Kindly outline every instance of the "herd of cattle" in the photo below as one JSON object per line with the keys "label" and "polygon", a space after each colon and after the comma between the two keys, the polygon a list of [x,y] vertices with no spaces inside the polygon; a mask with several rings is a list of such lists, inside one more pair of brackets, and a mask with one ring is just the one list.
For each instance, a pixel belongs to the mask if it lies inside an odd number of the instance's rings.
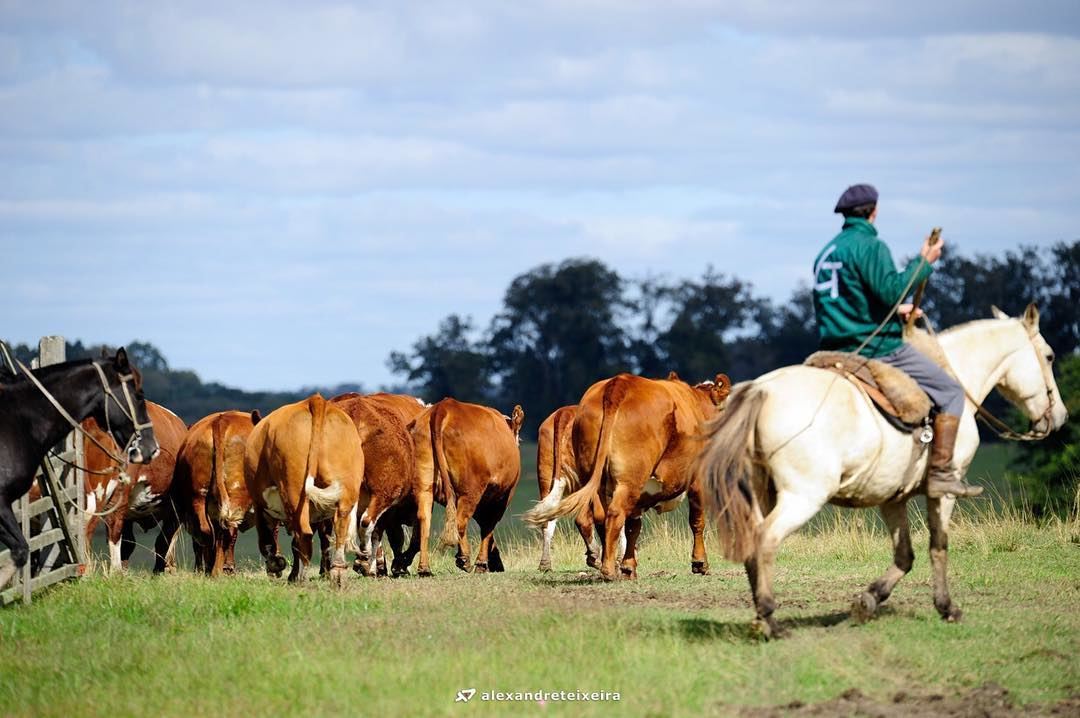
{"label": "herd of cattle", "polygon": [[[161,452],[152,462],[119,467],[92,441],[84,438],[87,542],[101,520],[107,527],[111,567],[125,568],[135,546],[133,526],[161,527],[155,546],[155,572],[172,569],[179,530],[184,525],[194,540],[196,569],[214,576],[235,571],[234,549],[239,532],[255,527],[268,574],[280,577],[287,564],[278,547],[279,527],[291,534],[293,558],[289,581],[303,579],[312,557],[315,534],[321,543],[321,572],[340,583],[347,572],[346,549],[356,553],[353,569],[365,575],[405,575],[419,553],[418,574],[430,576],[429,549],[433,501],[447,507],[441,543],[457,547],[456,566],[470,572],[503,571],[503,562],[493,533],[513,497],[521,472],[518,438],[525,412],[516,405],[508,417],[494,409],[449,398],[432,405],[407,395],[348,393],[328,400],[317,394],[261,417],[258,412],[226,411],[205,416],[189,427],[166,407],[146,402]],[[623,374],[593,384],[577,405],[560,408],[544,421],[539,432],[537,470],[541,500],[524,518],[544,531],[540,570],[551,569],[550,547],[557,517],[573,514],[584,541],[588,566],[599,568],[604,579],[636,577],[636,544],[644,510],[669,511],[688,495],[694,573],[707,573],[702,490],[692,465],[702,447],[702,424],[717,414],[731,388],[725,374],[692,387],[673,373],[661,381]],[[116,449],[110,435],[89,418],[82,427],[106,448]],[[480,546],[472,561],[467,529],[470,518],[480,526]],[[388,572],[383,537],[393,554]]]}

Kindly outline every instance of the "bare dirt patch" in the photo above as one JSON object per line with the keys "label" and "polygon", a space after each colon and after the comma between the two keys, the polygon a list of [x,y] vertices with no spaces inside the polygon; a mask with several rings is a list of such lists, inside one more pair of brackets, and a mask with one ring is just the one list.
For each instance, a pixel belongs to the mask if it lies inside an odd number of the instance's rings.
{"label": "bare dirt patch", "polygon": [[777,718],[791,716],[861,716],[877,718],[903,718],[929,715],[956,718],[1000,718],[1016,716],[1080,716],[1080,693],[1055,703],[1017,705],[1006,689],[994,683],[987,683],[964,694],[949,697],[939,694],[914,694],[900,691],[889,701],[882,701],[867,696],[857,689],[849,689],[833,700],[808,705],[798,701],[782,706],[755,708],[724,706],[736,715],[752,718]]}

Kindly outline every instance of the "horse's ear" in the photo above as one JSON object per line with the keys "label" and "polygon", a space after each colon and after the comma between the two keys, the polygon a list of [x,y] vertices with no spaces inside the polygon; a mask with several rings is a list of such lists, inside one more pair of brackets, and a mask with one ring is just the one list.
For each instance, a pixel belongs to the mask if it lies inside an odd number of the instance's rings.
{"label": "horse's ear", "polygon": [[1023,322],[1029,329],[1038,329],[1039,325],[1039,311],[1035,303],[1033,302],[1026,307],[1023,318]]}
{"label": "horse's ear", "polygon": [[678,381],[681,379],[675,370],[670,371],[666,378],[669,381]]}
{"label": "horse's ear", "polygon": [[262,418],[260,411],[256,409],[251,411],[250,415],[253,425],[257,425]]}
{"label": "horse's ear", "polygon": [[1010,319],[1009,315],[1007,314],[995,305],[991,305],[991,312],[993,317],[997,319]]}
{"label": "horse's ear", "polygon": [[130,366],[127,353],[125,348],[122,347],[118,349],[114,359],[117,369],[126,374],[130,368]]}
{"label": "horse's ear", "polygon": [[716,385],[729,393],[731,386],[731,381],[727,374],[721,373],[717,373],[715,380]]}

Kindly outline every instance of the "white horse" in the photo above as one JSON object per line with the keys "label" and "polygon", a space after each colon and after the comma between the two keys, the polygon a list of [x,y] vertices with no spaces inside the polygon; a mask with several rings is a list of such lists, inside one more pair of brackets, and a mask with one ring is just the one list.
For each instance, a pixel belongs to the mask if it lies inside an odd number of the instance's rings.
{"label": "white horse", "polygon": [[[853,611],[857,619],[870,617],[914,562],[907,516],[907,500],[923,491],[929,453],[923,443],[888,424],[861,389],[834,372],[805,366],[788,366],[735,387],[722,414],[708,426],[708,442],[698,465],[715,514],[725,558],[745,564],[757,615],[752,627],[767,637],[778,633],[773,590],[774,559],[780,543],[829,503],[853,507],[878,506],[892,536],[894,563],[856,599]],[[972,321],[939,334],[939,341],[949,363],[971,398],[980,403],[995,387],[1033,421],[1032,432],[1042,436],[1060,427],[1069,418],[1052,373],[1053,352],[1039,332],[1038,310],[1032,303],[1019,321],[994,308],[995,319]],[[957,621],[962,614],[949,597],[947,585],[948,528],[955,497],[927,500],[934,603],[944,620]],[[960,425],[953,462],[963,478],[979,444],[974,404],[968,399]]]}

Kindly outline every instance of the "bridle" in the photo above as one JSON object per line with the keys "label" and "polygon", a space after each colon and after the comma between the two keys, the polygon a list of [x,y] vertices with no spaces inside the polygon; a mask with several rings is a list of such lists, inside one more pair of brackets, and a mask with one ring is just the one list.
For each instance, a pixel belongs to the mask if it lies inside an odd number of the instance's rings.
{"label": "bridle", "polygon": [[[1041,369],[1048,400],[1046,410],[1032,423],[1033,427],[1043,424],[1048,428],[1042,430],[1033,428],[1021,433],[1014,430],[1002,420],[986,409],[971,394],[961,382],[967,400],[975,407],[975,416],[1001,439],[1016,441],[1035,441],[1043,439],[1052,432],[1052,413],[1055,403],[1052,376],[1052,368],[1048,369],[1038,358],[1038,352],[1032,340],[1038,332],[1037,328],[1033,331],[1029,328],[1025,328],[1030,347],[1036,352],[1036,357]],[[930,336],[937,340],[936,333],[927,317],[923,316],[924,323]],[[958,376],[950,364],[948,368],[954,376]],[[1050,376],[1046,375],[1049,370]]]}
{"label": "bridle", "polygon": [[[93,360],[92,365],[96,369],[105,397],[105,415],[108,433],[115,439],[109,419],[109,399],[115,401],[121,413],[130,420],[134,429],[122,453],[127,454],[134,442],[141,441],[142,431],[153,427],[151,422],[141,423],[136,419],[134,401],[128,387],[129,382],[134,383],[134,373],[118,374],[125,400],[123,404],[112,390],[99,362]],[[116,455],[82,427],[21,361],[15,360],[16,364],[29,380],[72,427],[76,431],[89,440],[120,466],[126,466],[127,460]]]}

